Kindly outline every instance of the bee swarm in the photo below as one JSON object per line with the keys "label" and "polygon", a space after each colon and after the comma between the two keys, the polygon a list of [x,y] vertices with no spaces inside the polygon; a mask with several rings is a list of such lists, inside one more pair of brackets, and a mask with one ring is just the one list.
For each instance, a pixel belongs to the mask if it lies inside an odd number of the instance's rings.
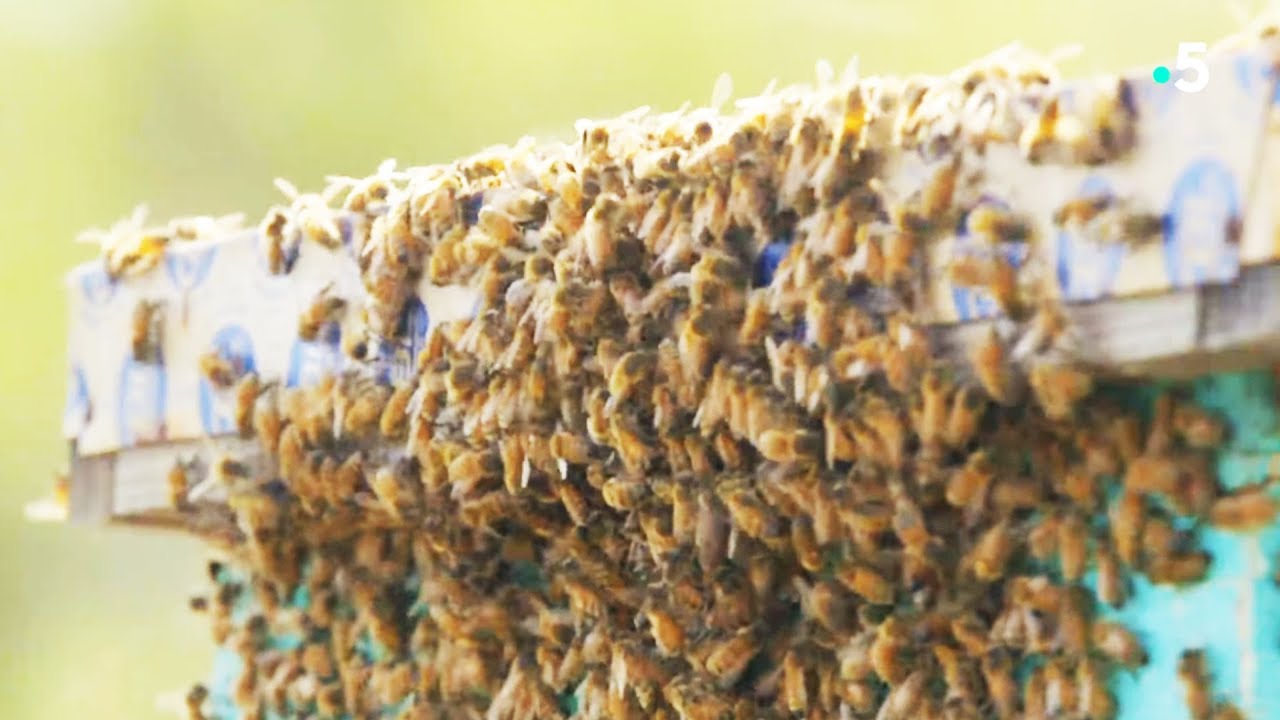
{"label": "bee swarm", "polygon": [[[1227,493],[1213,476],[1212,453],[1226,430],[1219,419],[1172,393],[1161,397],[1148,420],[1093,391],[1092,375],[1069,362],[1068,331],[1054,301],[995,254],[948,268],[952,281],[985,289],[1006,315],[961,364],[934,349],[920,310],[927,247],[962,223],[992,243],[1040,241],[1014,210],[977,212],[976,162],[991,146],[1017,147],[1028,162],[1102,164],[1122,159],[1137,142],[1132,88],[1117,80],[1078,118],[1059,112],[1059,77],[1049,65],[1003,54],[943,78],[848,80],[742,102],[736,114],[699,110],[582,124],[578,142],[496,148],[457,163],[334,180],[324,193],[304,194],[281,182],[291,204],[272,209],[259,227],[271,272],[288,273],[305,245],[354,255],[366,295],[353,304],[324,291],[299,322],[304,338],[339,327],[350,368],[316,386],[288,389],[211,354],[201,361],[210,381],[235,396],[241,434],[259,439],[267,462],[222,458],[211,469],[241,527],[240,574],[213,566],[213,594],[192,603],[211,616],[214,638],[245,661],[231,691],[242,717],[581,718],[1115,718],[1109,674],[1146,663],[1141,638],[1098,612],[1125,604],[1133,572],[1160,584],[1197,583],[1212,560],[1174,520],[1189,516],[1241,531],[1272,522],[1277,507],[1259,487]],[[403,332],[402,309],[422,282],[475,287],[482,301],[474,318],[434,325],[408,382],[386,383],[364,364]],[[147,270],[179,233],[148,232],[119,242],[104,254],[114,276]],[[908,193],[884,183],[887,171],[907,155],[925,159],[926,179]],[[169,476],[175,507],[188,502],[187,467],[179,461]],[[152,313],[138,312],[138,354],[152,353]],[[193,718],[217,713],[200,685],[187,697]],[[1092,199],[1063,207],[1063,217],[1101,210]]]}

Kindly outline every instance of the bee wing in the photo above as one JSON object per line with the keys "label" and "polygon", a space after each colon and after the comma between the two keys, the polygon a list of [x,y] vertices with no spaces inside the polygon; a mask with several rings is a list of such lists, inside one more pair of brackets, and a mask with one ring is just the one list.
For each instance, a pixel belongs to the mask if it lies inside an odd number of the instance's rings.
{"label": "bee wing", "polygon": [[182,690],[174,690],[158,694],[154,697],[154,707],[157,712],[167,716],[186,717],[186,692]]}
{"label": "bee wing", "polygon": [[150,209],[144,202],[135,207],[129,216],[117,223],[113,230],[140,230],[145,222]]}
{"label": "bee wing", "polygon": [[764,111],[776,102],[777,86],[778,82],[776,78],[772,78],[766,85],[759,95],[755,97],[740,98],[734,101],[734,106],[737,110],[745,112],[751,112],[758,109]]}
{"label": "bee wing", "polygon": [[25,504],[23,510],[24,518],[29,522],[36,523],[59,522],[66,522],[68,515],[68,508],[63,504],[52,498],[43,498]]}
{"label": "bee wing", "polygon": [[733,85],[731,76],[727,72],[723,72],[717,78],[713,86],[710,101],[710,109],[717,111],[726,104],[731,97],[733,92]]}
{"label": "bee wing", "polygon": [[689,113],[692,107],[692,103],[686,100],[675,110],[662,116],[663,121],[679,120]]}
{"label": "bee wing", "polygon": [[859,64],[860,66],[859,56],[853,55],[849,60],[841,72],[839,79],[840,85],[844,87],[851,87],[858,82],[860,75]]}
{"label": "bee wing", "polygon": [[188,502],[195,502],[206,496],[216,488],[218,482],[211,471],[207,476],[188,491],[187,498]]}
{"label": "bee wing", "polygon": [[1051,51],[1048,55],[1047,60],[1052,64],[1056,64],[1077,58],[1083,54],[1084,50],[1083,44],[1079,43],[1071,43],[1059,47]]}
{"label": "bee wing", "polygon": [[[339,183],[330,182],[334,178],[329,178],[330,183],[318,195],[324,205],[328,206],[333,204],[343,192],[349,190],[350,186],[347,182]],[[351,180],[348,178],[343,178],[343,180]]]}
{"label": "bee wing", "polygon": [[296,186],[286,179],[277,177],[273,181],[273,185],[291,202],[297,200],[300,194]]}
{"label": "bee wing", "polygon": [[817,79],[817,89],[822,90],[828,89],[834,84],[835,78],[835,72],[833,66],[828,60],[820,59],[815,64],[815,71]]}
{"label": "bee wing", "polygon": [[243,225],[247,216],[241,212],[237,212],[216,218],[214,222],[217,226],[225,228],[235,228]]}
{"label": "bee wing", "polygon": [[76,237],[76,242],[97,243],[105,249],[111,246],[119,239],[128,234],[139,232],[145,222],[148,211],[146,204],[140,204],[133,209],[130,215],[115,222],[107,229],[90,229],[79,233]]}
{"label": "bee wing", "polygon": [[97,244],[105,248],[110,244],[111,233],[109,231],[95,228],[91,228],[80,232],[75,237],[75,242],[82,243]]}
{"label": "bee wing", "polygon": [[375,175],[388,176],[394,174],[396,170],[397,161],[393,158],[387,158],[378,165]]}
{"label": "bee wing", "polygon": [[326,175],[325,180],[329,185],[324,192],[336,192],[349,191],[362,181],[358,178],[342,175]]}
{"label": "bee wing", "polygon": [[622,124],[638,123],[649,115],[652,109],[649,105],[644,105],[623,113],[616,121]]}

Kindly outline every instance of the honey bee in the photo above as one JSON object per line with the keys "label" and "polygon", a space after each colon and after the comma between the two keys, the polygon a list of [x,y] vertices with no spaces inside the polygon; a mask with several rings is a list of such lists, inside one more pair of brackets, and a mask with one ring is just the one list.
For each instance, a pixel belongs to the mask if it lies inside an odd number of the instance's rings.
{"label": "honey bee", "polygon": [[932,229],[938,227],[943,219],[953,210],[953,203],[962,167],[962,155],[956,154],[953,160],[941,164],[921,189],[919,200],[920,214]]}
{"label": "honey bee", "polygon": [[681,324],[677,338],[677,344],[683,373],[686,378],[698,378],[707,376],[718,346],[721,318],[711,309],[696,308]]}
{"label": "honey bee", "polygon": [[925,374],[921,382],[920,393],[913,404],[911,411],[912,424],[926,452],[936,452],[944,439],[952,408],[949,403],[951,387],[936,369]]}
{"label": "honey bee", "polygon": [[1065,419],[1070,416],[1081,399],[1091,392],[1093,385],[1092,377],[1086,373],[1074,368],[1039,364],[1030,369],[1030,384],[1037,400],[1049,418],[1057,420]]}
{"label": "honey bee", "polygon": [[894,533],[909,552],[922,553],[931,538],[922,512],[917,504],[903,492],[899,491],[895,495],[893,502],[892,527]]}
{"label": "honey bee", "polygon": [[643,623],[647,625],[656,647],[661,654],[668,657],[673,657],[682,653],[686,645],[686,633],[682,626],[670,612],[659,606],[656,600],[649,598],[645,603],[635,620],[638,627]]}
{"label": "honey bee", "polygon": [[779,532],[780,520],[769,506],[765,504],[756,492],[738,486],[731,480],[720,485],[717,489],[717,493],[728,513],[733,526],[750,537],[759,540],[764,540],[775,537]]}
{"label": "honey bee", "polygon": [[391,392],[387,387],[361,378],[357,379],[349,375],[342,375],[334,386],[333,402],[334,414],[334,438],[346,437],[365,438],[372,434],[378,426]]}
{"label": "honey bee", "polygon": [[834,582],[823,580],[815,582],[811,586],[799,577],[793,577],[792,582],[800,598],[801,609],[805,616],[820,626],[833,633],[839,633],[847,628],[850,616],[850,606],[847,596]]}
{"label": "honey bee", "polygon": [[99,243],[105,272],[109,279],[114,281],[127,276],[136,276],[148,273],[160,263],[172,238],[166,229],[144,229],[143,224],[146,214],[146,206],[138,206],[130,217],[119,221],[106,231],[86,231],[76,239],[86,242]]}
{"label": "honey bee", "polygon": [[253,421],[257,401],[261,391],[261,385],[257,374],[253,372],[247,372],[236,382],[234,390],[234,408],[233,419],[236,427],[241,436],[247,438],[253,437],[254,433]]}
{"label": "honey bee", "polygon": [[1122,157],[1136,145],[1136,125],[1137,109],[1132,82],[1121,78],[1114,81],[1114,86],[1108,88],[1092,103],[1087,112],[1087,142],[1075,148],[1077,158],[1089,164],[1098,164],[1112,161]]}
{"label": "honey bee", "polygon": [[591,456],[591,449],[589,443],[579,435],[563,431],[553,434],[550,440],[550,452],[555,459],[578,465],[584,465],[590,462]]}
{"label": "honey bee", "polygon": [[1146,514],[1147,504],[1143,494],[1130,490],[1125,490],[1110,510],[1110,525],[1112,544],[1118,557],[1127,565],[1131,567],[1137,566],[1144,520]]}
{"label": "honey bee", "polygon": [[402,383],[394,389],[383,408],[379,421],[379,428],[383,436],[390,440],[404,439],[407,427],[407,420],[413,398],[418,389],[412,383]]}
{"label": "honey bee", "polygon": [[1201,550],[1186,550],[1172,553],[1149,559],[1146,564],[1145,574],[1154,584],[1182,585],[1197,582],[1203,579],[1207,573],[1212,559],[1208,552]]}
{"label": "honey bee", "polygon": [[633,351],[623,355],[615,364],[609,376],[608,389],[610,397],[605,409],[608,413],[616,410],[619,404],[625,401],[635,392],[644,385],[651,376],[656,364],[656,358],[653,353],[644,351]]}
{"label": "honey bee", "polygon": [[[299,477],[306,462],[306,447],[301,428],[295,424],[287,424],[279,433],[277,456],[279,473],[286,483],[292,484]],[[262,433],[260,428],[260,437]]]}
{"label": "honey bee", "polygon": [[300,237],[294,233],[290,217],[286,209],[281,207],[273,207],[268,212],[258,226],[258,233],[264,240],[266,260],[269,272],[278,275],[290,272],[297,257]]}
{"label": "honey bee", "polygon": [[1202,649],[1188,649],[1181,653],[1177,668],[1177,675],[1183,686],[1184,695],[1189,714],[1192,720],[1210,720],[1213,710],[1207,665]]}
{"label": "honey bee", "polygon": [[1093,596],[1082,586],[1075,585],[1045,593],[1038,600],[1045,601],[1032,603],[1034,609],[1044,612],[1053,610],[1053,603],[1057,603],[1057,632],[1053,643],[1056,648],[1072,656],[1082,656],[1089,650],[1089,628],[1094,600]]}
{"label": "honey bee", "polygon": [[742,323],[739,328],[738,341],[739,345],[745,347],[752,347],[760,344],[772,322],[768,296],[762,288],[757,288],[750,291],[747,297]]}
{"label": "honey bee", "polygon": [[811,461],[819,457],[823,450],[822,440],[814,433],[802,430],[792,430],[772,429],[762,432],[757,442],[757,449],[766,459],[782,463]]}
{"label": "honey bee", "polygon": [[975,348],[971,359],[975,375],[989,396],[998,403],[1007,404],[1012,400],[1013,386],[1011,371],[1006,359],[1005,347],[993,326],[986,335],[983,341]]}
{"label": "honey bee", "polygon": [[1119,560],[1114,552],[1104,544],[1100,543],[1096,552],[1097,570],[1097,586],[1098,596],[1101,601],[1115,608],[1121,608],[1127,599],[1127,590],[1126,581]]}
{"label": "honey bee", "polygon": [[992,256],[965,255],[955,258],[947,269],[948,278],[955,287],[980,289],[989,293],[1002,310],[1011,314],[1020,308],[1018,292],[1018,281],[1017,272],[1007,259],[997,254]]}
{"label": "honey bee", "polygon": [[1124,484],[1127,489],[1137,492],[1158,493],[1168,496],[1174,496],[1178,491],[1181,479],[1180,463],[1171,456],[1154,456],[1149,455],[1140,457],[1129,463],[1124,476]]}
{"label": "honey bee", "polygon": [[1078,513],[1067,511],[1058,524],[1057,544],[1059,559],[1064,579],[1069,582],[1077,582],[1083,576],[1088,558],[1088,529],[1082,517]]}
{"label": "honey bee", "polygon": [[316,340],[323,328],[339,321],[347,305],[346,300],[334,294],[335,290],[333,284],[329,284],[321,289],[299,318],[298,325],[298,337],[304,341],[310,342]]}
{"label": "honey bee", "polygon": [[458,453],[447,465],[447,477],[452,486],[451,495],[456,499],[461,499],[479,494],[481,491],[492,488],[502,476],[503,470],[500,455],[492,450],[471,450]]}
{"label": "honey bee", "polygon": [[781,696],[786,709],[793,714],[801,714],[808,710],[810,702],[809,681],[810,673],[808,669],[810,663],[803,659],[800,650],[791,647],[784,656],[782,666],[782,681]]}
{"label": "honey bee", "polygon": [[556,485],[556,490],[562,504],[573,522],[579,526],[586,526],[590,520],[592,513],[588,502],[582,491],[570,480],[560,480]]}
{"label": "honey bee", "polygon": [[721,502],[709,488],[703,488],[698,493],[698,524],[694,530],[694,543],[698,550],[698,561],[705,574],[714,573],[728,551],[728,521]]}
{"label": "honey bee", "polygon": [[189,504],[188,496],[191,487],[189,473],[189,464],[176,458],[167,475],[167,482],[169,503],[172,508],[180,510],[187,508]]}
{"label": "honey bee", "polygon": [[1106,429],[1108,437],[1112,438],[1113,446],[1120,459],[1126,462],[1130,462],[1144,451],[1141,428],[1137,418],[1131,415],[1123,415],[1111,419]]}
{"label": "honey bee", "polygon": [[945,645],[939,644],[932,647],[934,656],[940,666],[947,689],[946,696],[948,700],[958,700],[970,703],[976,702],[979,696],[976,673],[976,669],[971,660],[963,655],[961,650]]}
{"label": "honey bee", "polygon": [[1229,701],[1221,701],[1216,704],[1211,716],[1212,720],[1246,720],[1245,714],[1235,705]]}
{"label": "honey bee", "polygon": [[879,716],[889,720],[908,720],[912,718],[927,716],[928,711],[921,712],[922,706],[927,704],[925,698],[926,686],[930,679],[929,672],[917,669],[909,674],[901,683],[891,688],[880,711]]}
{"label": "honey bee", "polygon": [[984,653],[981,660],[981,671],[988,690],[988,696],[997,715],[1002,720],[1008,720],[1016,716],[1018,697],[1018,686],[1013,675],[1012,659],[1005,647],[994,647]]}
{"label": "honey bee", "polygon": [[974,546],[968,564],[977,579],[986,582],[993,581],[1004,575],[1008,561],[1015,549],[1009,521],[1005,518],[985,531]]}
{"label": "honey bee", "polygon": [[982,417],[984,408],[984,400],[972,386],[959,387],[951,399],[951,413],[947,415],[947,423],[943,435],[948,447],[959,448],[968,445],[978,431],[978,424]]}
{"label": "honey bee", "polygon": [[868,566],[855,563],[846,563],[838,568],[835,572],[835,578],[847,588],[870,603],[884,605],[892,605],[895,595],[895,588],[891,581]]}
{"label": "honey bee", "polygon": [[[678,543],[685,545],[694,542],[698,532],[699,514],[698,499],[691,486],[689,479],[685,477],[677,477],[672,483],[670,500],[671,508],[671,523],[672,535]],[[610,501],[607,497],[605,501],[612,506]]]}
{"label": "honey bee", "polygon": [[610,429],[612,437],[612,445],[617,452],[626,470],[631,473],[642,473],[648,470],[650,464],[657,453],[642,434],[634,418],[618,412],[610,417]]}
{"label": "honey bee", "polygon": [[419,489],[421,488],[416,471],[411,461],[403,460],[378,469],[369,480],[369,485],[383,510],[396,520],[404,520],[406,515],[416,512],[420,507]]}
{"label": "honey bee", "polygon": [[1071,225],[1086,226],[1104,211],[1112,207],[1117,200],[1113,195],[1106,193],[1099,193],[1075,198],[1065,203],[1054,211],[1052,218],[1054,224],[1061,227]]}
{"label": "honey bee", "polygon": [[823,562],[821,550],[814,535],[812,520],[802,516],[793,519],[790,524],[792,548],[797,560],[804,569],[811,573],[816,573],[822,568]]}
{"label": "honey bee", "polygon": [[909,645],[905,636],[906,630],[897,619],[891,616],[883,621],[876,630],[875,638],[869,650],[870,667],[880,679],[891,686],[896,686],[905,681],[911,671]]}
{"label": "honey bee", "polygon": [[1175,433],[1173,422],[1176,405],[1176,401],[1171,392],[1166,391],[1161,393],[1154,401],[1152,409],[1152,416],[1146,439],[1146,452],[1150,455],[1161,455],[1169,451],[1175,439]]}
{"label": "honey bee", "polygon": [[990,203],[976,205],[967,213],[965,221],[969,233],[981,237],[994,244],[1027,242],[1032,238],[1032,224],[1025,218]]}
{"label": "honey bee", "polygon": [[1274,522],[1280,507],[1269,492],[1269,483],[1263,482],[1243,487],[1219,498],[1213,502],[1209,515],[1210,523],[1215,527],[1231,531],[1249,532],[1266,527]]}
{"label": "honey bee", "polygon": [[1053,658],[1044,667],[1046,691],[1045,704],[1045,713],[1050,717],[1059,717],[1078,707],[1079,701],[1078,688],[1076,682],[1075,673],[1070,671],[1066,665],[1066,661],[1060,658]]}
{"label": "honey bee", "polygon": [[1090,720],[1108,720],[1115,717],[1117,711],[1115,701],[1108,689],[1106,680],[1098,663],[1090,658],[1084,657],[1077,663],[1075,682],[1078,695],[1078,708],[1081,716]]}
{"label": "honey bee", "polygon": [[[912,231],[891,231],[884,234],[881,240],[884,279],[886,284],[895,285],[910,282],[915,266],[915,259],[919,240]],[[832,299],[826,302],[838,299],[838,295],[831,294]],[[810,307],[814,307],[811,300]]]}
{"label": "honey bee", "polygon": [[1080,465],[1066,469],[1060,478],[1057,489],[1083,511],[1092,511],[1096,506],[1098,499],[1098,488],[1097,477],[1088,467]]}
{"label": "honey bee", "polygon": [[202,355],[200,359],[200,366],[201,374],[215,387],[224,389],[233,386],[240,378],[245,370],[238,364],[221,356],[217,351],[213,350]]}
{"label": "honey bee", "polygon": [[972,614],[959,615],[951,621],[950,628],[952,635],[966,653],[972,657],[982,657],[989,647],[989,630],[977,616]]}
{"label": "honey bee", "polygon": [[1164,234],[1167,223],[1166,216],[1160,213],[1138,212],[1121,207],[1113,207],[1105,210],[1089,224],[1089,229],[1093,231],[1100,240],[1104,242],[1138,245],[1150,242]]}
{"label": "honey bee", "polygon": [[209,695],[207,687],[202,684],[194,684],[186,693],[184,697],[184,701],[186,716],[187,720],[205,720],[206,716],[203,709]]}
{"label": "honey bee", "polygon": [[1022,704],[1024,711],[1024,717],[1028,720],[1045,720],[1049,716],[1047,693],[1048,680],[1046,676],[1048,672],[1044,665],[1033,669],[1029,674],[1023,687],[1023,695]]}
{"label": "honey bee", "polygon": [[1127,668],[1136,668],[1146,664],[1148,655],[1136,636],[1128,629],[1117,623],[1106,621],[1098,621],[1093,624],[1091,631],[1092,644],[1100,652],[1115,662]]}
{"label": "honey bee", "polygon": [[134,361],[142,363],[157,364],[161,362],[164,302],[141,300],[136,304],[131,321],[131,346]]}
{"label": "honey bee", "polygon": [[280,447],[280,440],[283,433],[283,421],[280,414],[274,384],[269,384],[258,395],[254,402],[254,406],[252,410],[252,432],[258,439],[261,446],[268,454],[275,455]]}
{"label": "honey bee", "polygon": [[994,477],[995,471],[987,451],[977,450],[969,456],[964,466],[956,470],[948,481],[945,493],[945,497],[948,503],[955,507],[963,508],[975,503],[983,503],[988,489]]}

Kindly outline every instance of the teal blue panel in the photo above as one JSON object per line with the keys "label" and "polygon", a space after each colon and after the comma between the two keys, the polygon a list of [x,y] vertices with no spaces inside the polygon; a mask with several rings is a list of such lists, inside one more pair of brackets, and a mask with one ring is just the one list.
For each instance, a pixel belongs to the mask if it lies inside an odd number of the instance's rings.
{"label": "teal blue panel", "polygon": [[233,700],[234,695],[233,688],[244,668],[243,660],[232,650],[220,648],[215,655],[213,671],[209,683],[211,706],[211,717],[215,720],[239,720],[241,714]]}
{"label": "teal blue panel", "polygon": [[[1215,692],[1239,705],[1254,720],[1280,717],[1280,591],[1271,578],[1273,560],[1280,549],[1280,529],[1273,528],[1261,533],[1237,534],[1202,528],[1200,544],[1214,556],[1207,581],[1184,589],[1154,586],[1141,577],[1134,577],[1134,597],[1119,611],[1104,610],[1141,636],[1151,657],[1148,665],[1134,673],[1121,672],[1112,680],[1123,720],[1181,720],[1189,718],[1175,671],[1179,656],[1187,648],[1204,647],[1213,675]],[[1223,486],[1231,488],[1265,479],[1272,454],[1280,452],[1274,382],[1270,371],[1204,376],[1191,384],[1196,401],[1229,419],[1230,439],[1218,454],[1216,465]],[[1146,404],[1157,388],[1153,386],[1131,394],[1134,404]]]}
{"label": "teal blue panel", "polygon": [[[1208,581],[1185,589],[1154,586],[1139,575],[1132,578],[1133,594],[1121,611],[1102,608],[1103,614],[1118,619],[1141,637],[1151,658],[1147,666],[1135,672],[1118,671],[1112,683],[1120,709],[1119,720],[1188,720],[1175,670],[1181,651],[1195,647],[1205,649],[1214,677],[1214,692],[1239,704],[1252,720],[1280,719],[1280,591],[1272,580],[1273,563],[1280,551],[1279,527],[1246,536],[1201,528],[1201,545],[1214,555]],[[1280,419],[1275,408],[1275,384],[1269,371],[1206,376],[1190,384],[1197,402],[1230,420],[1230,437],[1215,459],[1221,482],[1229,489],[1266,478],[1274,455],[1280,453]],[[239,720],[241,716],[231,700],[234,684],[244,666],[234,652],[220,650],[216,656],[210,684],[213,717],[219,720]],[[1139,387],[1107,389],[1135,408],[1147,412],[1161,385],[1153,384]],[[528,564],[515,568],[513,582],[537,587],[545,581],[536,565]],[[386,654],[365,632],[357,640],[358,650],[367,661],[376,662]],[[253,594],[245,591],[233,614],[238,626],[253,612]],[[580,704],[579,688],[558,698],[563,709],[570,712]],[[273,648],[295,647],[301,638],[283,635],[269,639]],[[288,599],[294,607],[305,608],[310,598],[302,589]],[[425,612],[425,602],[413,603],[411,615]],[[245,579],[227,570],[224,581]],[[399,708],[385,708],[383,717],[392,717]],[[418,589],[415,577],[405,583],[410,590]],[[1092,574],[1085,581],[1094,584]]]}

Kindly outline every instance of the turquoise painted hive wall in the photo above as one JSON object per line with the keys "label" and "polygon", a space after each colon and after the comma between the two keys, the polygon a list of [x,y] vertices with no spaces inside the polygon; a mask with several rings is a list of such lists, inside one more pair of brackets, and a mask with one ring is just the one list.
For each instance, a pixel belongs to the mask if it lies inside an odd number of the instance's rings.
{"label": "turquoise painted hive wall", "polygon": [[[1280,589],[1272,579],[1280,543],[1280,526],[1251,534],[1227,533],[1203,526],[1200,533],[1200,544],[1214,556],[1207,581],[1182,589],[1151,585],[1142,575],[1132,575],[1134,595],[1119,612],[1108,612],[1141,636],[1151,661],[1137,673],[1118,672],[1111,683],[1121,709],[1120,720],[1189,718],[1175,671],[1179,655],[1185,648],[1204,647],[1214,679],[1214,690],[1237,703],[1253,720],[1280,719]],[[1205,376],[1190,383],[1197,402],[1230,420],[1229,442],[1218,452],[1216,464],[1221,484],[1228,489],[1264,479],[1275,470],[1272,459],[1280,450],[1280,418],[1275,407],[1276,387],[1270,370]],[[1146,408],[1161,386],[1156,384],[1130,393],[1127,399]]]}
{"label": "turquoise painted hive wall", "polygon": [[[1100,613],[1119,620],[1141,637],[1151,661],[1137,672],[1116,671],[1110,684],[1121,710],[1117,720],[1182,720],[1189,717],[1175,670],[1182,650],[1195,647],[1205,649],[1214,678],[1213,692],[1238,704],[1252,720],[1280,719],[1280,589],[1272,578],[1280,548],[1280,525],[1253,534],[1225,533],[1206,526],[1200,529],[1200,544],[1214,556],[1207,581],[1182,589],[1153,585],[1141,575],[1131,574],[1132,596],[1119,612],[1100,604]],[[1276,407],[1276,383],[1270,371],[1207,375],[1189,383],[1197,402],[1229,419],[1229,441],[1218,451],[1216,463],[1220,481],[1226,489],[1261,480],[1274,471],[1273,458],[1280,454],[1280,415]],[[233,651],[221,648],[216,655],[210,682],[213,716],[220,720],[237,720],[241,717],[232,700],[233,686],[244,665]],[[1130,404],[1146,412],[1165,383],[1154,383],[1137,388],[1109,388]],[[232,619],[239,625],[253,612],[253,593],[243,593]],[[270,644],[277,649],[291,649],[300,642],[298,637],[274,636]],[[367,661],[379,660],[379,648],[366,641],[359,649]],[[291,598],[292,605],[306,607],[305,590]],[[570,712],[575,704],[571,695],[561,699],[565,710]],[[394,717],[402,708],[388,707],[382,716]],[[1096,579],[1091,573],[1085,581],[1092,586]],[[267,720],[284,720],[270,712]]]}

